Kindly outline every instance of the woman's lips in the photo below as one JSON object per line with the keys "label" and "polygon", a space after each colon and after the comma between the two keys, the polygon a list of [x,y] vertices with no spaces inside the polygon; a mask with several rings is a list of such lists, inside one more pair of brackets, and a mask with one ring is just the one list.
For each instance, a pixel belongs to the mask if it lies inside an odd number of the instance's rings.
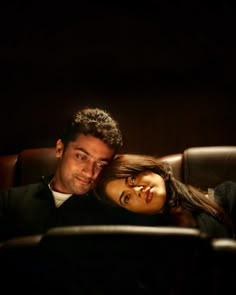
{"label": "woman's lips", "polygon": [[146,198],[146,203],[147,203],[151,202],[152,198],[152,194],[153,196],[151,189],[151,187],[149,187],[149,189],[145,192]]}

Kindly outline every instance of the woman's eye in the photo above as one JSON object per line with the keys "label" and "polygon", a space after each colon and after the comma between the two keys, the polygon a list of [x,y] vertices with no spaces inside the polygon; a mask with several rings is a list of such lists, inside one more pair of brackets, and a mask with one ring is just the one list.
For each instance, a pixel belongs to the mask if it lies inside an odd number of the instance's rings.
{"label": "woman's eye", "polygon": [[135,177],[133,174],[130,178],[131,185],[134,185],[136,177]]}
{"label": "woman's eye", "polygon": [[127,195],[128,196],[124,196],[124,203],[127,204],[128,204],[129,200],[129,196]]}

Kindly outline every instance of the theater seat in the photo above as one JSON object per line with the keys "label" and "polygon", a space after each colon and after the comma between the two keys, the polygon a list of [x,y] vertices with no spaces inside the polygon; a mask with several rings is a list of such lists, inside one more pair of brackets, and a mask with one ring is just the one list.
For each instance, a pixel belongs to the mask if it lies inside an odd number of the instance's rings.
{"label": "theater seat", "polygon": [[212,188],[218,184],[226,180],[231,180],[236,181],[236,146],[204,146],[202,147],[193,147],[186,149],[183,153],[168,155],[159,158],[162,160],[168,162],[172,166],[174,175],[180,180],[187,184],[191,184],[195,186],[203,189]]}
{"label": "theater seat", "polygon": [[0,189],[5,189],[15,185],[15,173],[18,156],[17,154],[13,154],[13,155],[0,156]]}
{"label": "theater seat", "polygon": [[[78,226],[55,228],[50,230],[42,237],[41,242],[42,251],[45,262],[46,278],[48,278],[47,285],[56,293],[64,290],[64,294],[108,294],[119,295],[124,293],[135,294],[152,294],[179,295],[200,294],[203,288],[208,291],[208,272],[203,271],[207,269],[209,256],[209,241],[199,230],[187,228],[160,227],[105,225],[107,226]],[[65,270],[62,281],[61,276],[62,270]]]}
{"label": "theater seat", "polygon": [[15,181],[15,185],[22,185],[31,183],[38,182],[41,176],[50,175],[55,171],[57,162],[56,153],[55,148],[44,148],[26,149],[21,152],[18,157],[16,174]]}
{"label": "theater seat", "polygon": [[40,254],[40,242],[42,235],[35,235],[31,236],[27,236],[14,238],[10,240],[0,242],[0,265],[1,263],[0,272],[1,282],[0,284],[1,292],[7,294],[12,294],[19,293],[27,295],[36,294],[49,294],[44,292],[46,287],[40,284],[40,279],[44,273],[43,266],[41,263],[42,260]]}
{"label": "theater seat", "polygon": [[228,239],[214,239],[211,241],[212,249],[212,259],[211,263],[212,267],[212,290],[213,294],[217,295],[228,294],[236,294],[236,280],[235,282],[236,274],[236,240]]}
{"label": "theater seat", "polygon": [[1,289],[11,294],[17,287],[17,293],[30,294],[84,294],[119,295],[124,293],[154,295],[158,294],[173,295],[198,295],[203,289],[208,291],[209,273],[208,274],[210,244],[208,238],[196,229],[185,228],[109,225],[102,225],[92,226],[72,226],[53,228],[49,229],[45,234],[21,237],[5,241],[0,244],[1,273]]}
{"label": "theater seat", "polygon": [[212,295],[235,294],[235,270],[236,246],[235,241],[228,239],[210,239],[202,233],[196,229],[185,228],[107,225],[99,225],[97,226],[73,226],[54,228],[49,229],[45,234],[21,237],[5,241],[0,244],[1,276],[1,289],[10,294],[16,291],[25,294],[60,294],[117,295],[129,293],[139,295],[154,295],[158,294],[171,295],[194,295],[205,294]]}
{"label": "theater seat", "polygon": [[41,176],[46,175],[52,174],[55,170],[57,162],[55,147],[41,147],[39,148],[34,148],[22,150],[19,154],[0,156],[0,190],[8,188],[12,186],[18,186],[31,183],[38,182]]}

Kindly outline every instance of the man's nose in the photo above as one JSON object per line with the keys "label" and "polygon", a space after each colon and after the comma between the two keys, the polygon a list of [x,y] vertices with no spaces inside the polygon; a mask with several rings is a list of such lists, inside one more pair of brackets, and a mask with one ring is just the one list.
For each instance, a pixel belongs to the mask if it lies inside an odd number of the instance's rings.
{"label": "man's nose", "polygon": [[94,163],[91,161],[87,161],[84,166],[83,169],[84,174],[88,177],[90,178],[94,175],[95,169],[95,163]]}

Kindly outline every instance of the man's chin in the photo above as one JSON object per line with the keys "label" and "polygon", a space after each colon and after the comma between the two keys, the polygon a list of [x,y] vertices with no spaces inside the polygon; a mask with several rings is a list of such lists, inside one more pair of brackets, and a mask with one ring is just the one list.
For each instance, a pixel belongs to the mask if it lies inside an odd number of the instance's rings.
{"label": "man's chin", "polygon": [[87,186],[85,189],[85,187],[81,188],[79,188],[76,190],[78,195],[82,195],[86,194],[91,190],[91,186]]}

